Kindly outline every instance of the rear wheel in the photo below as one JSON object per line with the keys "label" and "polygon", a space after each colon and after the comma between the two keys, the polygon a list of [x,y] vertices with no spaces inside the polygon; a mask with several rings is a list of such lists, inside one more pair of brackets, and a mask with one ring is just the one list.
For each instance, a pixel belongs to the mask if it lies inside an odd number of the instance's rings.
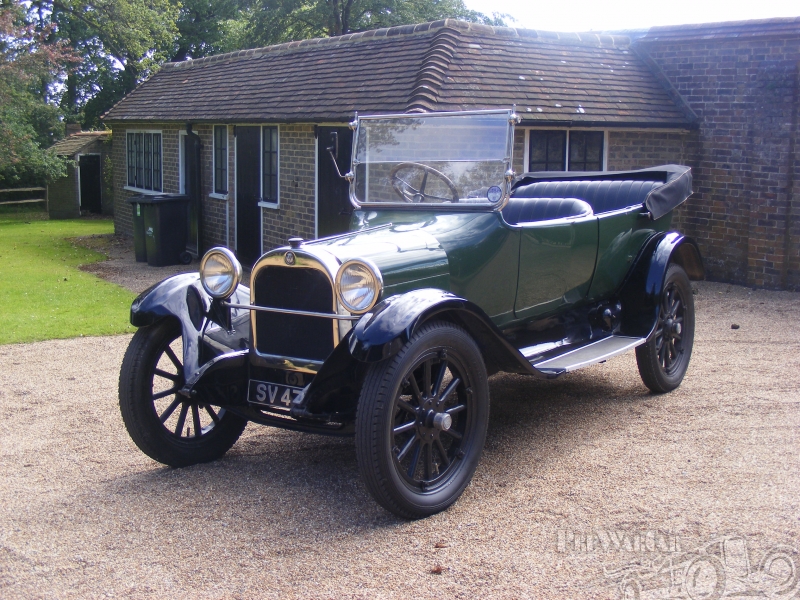
{"label": "rear wheel", "polygon": [[456,501],[471,480],[483,449],[488,421],[489,399],[487,376],[481,354],[473,339],[462,329],[447,322],[434,322],[423,326],[395,357],[371,366],[366,377],[359,402],[356,427],[356,448],[361,475],[369,491],[383,507],[403,518],[420,518],[442,511]]}
{"label": "rear wheel", "polygon": [[176,468],[214,460],[225,454],[241,435],[247,423],[245,419],[196,398],[189,398],[178,393],[185,382],[182,360],[181,327],[176,321],[166,320],[152,326],[140,328],[133,337],[124,357],[120,374],[119,387],[120,408],[123,420],[131,438],[144,453],[159,462]]}
{"label": "rear wheel", "polygon": [[671,391],[680,385],[688,367],[692,351],[695,326],[695,316],[692,291],[689,279],[682,267],[673,263],[668,268],[659,305],[659,313],[656,327],[646,343],[636,348],[636,355],[639,372],[643,382],[654,393],[663,393]]}

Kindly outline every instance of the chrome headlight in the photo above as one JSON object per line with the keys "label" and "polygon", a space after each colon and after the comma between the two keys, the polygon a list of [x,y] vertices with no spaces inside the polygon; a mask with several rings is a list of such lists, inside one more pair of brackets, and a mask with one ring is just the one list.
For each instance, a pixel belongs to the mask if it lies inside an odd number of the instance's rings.
{"label": "chrome headlight", "polygon": [[226,248],[216,247],[206,252],[201,261],[200,268],[200,278],[205,291],[214,299],[225,299],[231,296],[236,289],[242,278],[242,269],[241,265],[232,252]]}
{"label": "chrome headlight", "polygon": [[379,298],[383,288],[383,281],[379,270],[369,261],[362,259],[354,259],[346,262],[339,268],[336,278],[336,291],[338,299],[349,312],[356,314],[364,314],[375,305]]}

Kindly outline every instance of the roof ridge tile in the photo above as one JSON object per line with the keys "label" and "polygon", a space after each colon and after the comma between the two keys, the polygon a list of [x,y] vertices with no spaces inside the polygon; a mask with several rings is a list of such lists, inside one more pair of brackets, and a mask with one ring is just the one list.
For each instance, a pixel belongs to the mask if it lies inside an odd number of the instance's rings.
{"label": "roof ridge tile", "polygon": [[421,65],[408,100],[407,112],[431,111],[435,108],[444,76],[455,53],[456,46],[458,42],[458,32],[447,27],[443,27],[435,34],[431,41],[430,47],[423,57]]}
{"label": "roof ridge tile", "polygon": [[379,37],[390,37],[431,32],[438,29],[450,29],[477,35],[493,36],[503,38],[545,39],[566,43],[573,43],[601,45],[627,45],[631,42],[625,35],[599,35],[592,33],[553,32],[519,28],[486,25],[478,23],[472,23],[457,19],[447,19],[417,24],[403,25],[344,34],[339,36],[303,39],[257,48],[241,50],[195,59],[189,59],[179,62],[165,63],[161,69],[184,69],[215,62],[262,56],[268,53],[278,52],[319,45],[335,44]]}

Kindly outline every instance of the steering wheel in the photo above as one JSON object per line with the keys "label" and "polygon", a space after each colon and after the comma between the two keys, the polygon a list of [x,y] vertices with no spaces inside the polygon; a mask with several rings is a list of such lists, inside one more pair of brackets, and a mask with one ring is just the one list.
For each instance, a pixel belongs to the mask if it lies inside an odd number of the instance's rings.
{"label": "steering wheel", "polygon": [[[395,192],[405,201],[411,203],[418,203],[422,202],[426,199],[443,202],[452,202],[454,203],[459,201],[459,195],[454,183],[443,173],[427,165],[413,162],[404,162],[395,166],[391,171],[389,175],[391,184]],[[426,194],[425,191],[429,173],[444,182],[452,194],[450,198]],[[397,174],[403,170],[418,170],[423,171],[423,177],[418,190],[409,183]]]}

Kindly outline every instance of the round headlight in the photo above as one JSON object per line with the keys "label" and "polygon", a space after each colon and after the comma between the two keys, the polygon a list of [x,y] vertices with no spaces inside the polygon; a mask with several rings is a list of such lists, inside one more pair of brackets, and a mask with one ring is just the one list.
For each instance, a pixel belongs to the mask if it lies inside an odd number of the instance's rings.
{"label": "round headlight", "polygon": [[242,269],[241,265],[232,252],[226,248],[217,247],[210,250],[203,256],[200,266],[200,275],[202,284],[205,290],[213,299],[224,299],[230,297],[236,289],[241,280],[242,274]]}
{"label": "round headlight", "polygon": [[379,270],[369,262],[361,259],[356,259],[345,262],[338,271],[336,278],[336,290],[339,300],[349,312],[356,314],[363,314],[375,305],[378,300],[383,287],[383,282]]}

